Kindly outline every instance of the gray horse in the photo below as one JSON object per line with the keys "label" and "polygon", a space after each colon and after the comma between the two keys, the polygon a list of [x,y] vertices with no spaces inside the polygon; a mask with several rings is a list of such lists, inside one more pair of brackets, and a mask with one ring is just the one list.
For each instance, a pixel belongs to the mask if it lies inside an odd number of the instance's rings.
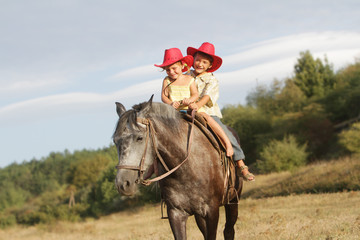
{"label": "gray horse", "polygon": [[242,185],[242,181],[235,177],[233,166],[227,170],[232,172],[230,181],[234,182],[236,191],[229,191],[226,179],[226,172],[223,167],[224,162],[219,158],[219,153],[200,129],[183,118],[182,114],[167,104],[152,102],[152,96],[149,101],[133,106],[133,109],[127,111],[122,104],[116,102],[119,119],[113,136],[113,140],[117,148],[119,161],[117,174],[115,183],[119,193],[129,196],[135,194],[137,190],[137,184],[145,184],[149,183],[144,177],[149,168],[154,169],[159,178],[154,180],[159,181],[162,196],[167,206],[167,213],[172,231],[175,239],[186,239],[186,222],[189,216],[194,215],[197,224],[205,240],[216,239],[217,228],[219,216],[219,207],[224,205],[226,213],[226,224],[223,232],[225,239],[234,239],[234,226],[237,220],[238,212],[237,202],[240,196]]}

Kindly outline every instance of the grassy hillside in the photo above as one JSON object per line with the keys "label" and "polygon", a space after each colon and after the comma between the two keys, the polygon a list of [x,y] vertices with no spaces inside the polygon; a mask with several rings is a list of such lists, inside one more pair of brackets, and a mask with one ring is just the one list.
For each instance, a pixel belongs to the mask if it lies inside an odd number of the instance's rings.
{"label": "grassy hillside", "polygon": [[319,162],[300,168],[293,172],[285,172],[262,175],[258,175],[255,182],[245,185],[243,193],[243,198],[260,198],[278,196],[284,196],[293,194],[308,193],[324,193],[355,190],[360,190],[360,157],[349,157],[327,162]]}
{"label": "grassy hillside", "polygon": [[[236,239],[255,239],[259,240],[266,239],[339,239],[356,240],[360,234],[360,191],[355,191],[347,192],[323,194],[307,194],[259,199],[246,198],[240,201],[240,209],[238,221],[235,227],[236,231]],[[139,239],[158,240],[173,239],[168,222],[160,219],[161,214],[159,205],[149,205],[136,210],[118,213],[95,220],[90,219],[81,223],[60,222],[49,225],[40,225],[29,227],[13,227],[0,231],[0,240],[36,240],[40,239],[53,240],[108,240],[112,239],[123,240],[128,239],[135,240]],[[188,239],[203,239],[200,232],[197,228],[193,216],[188,221],[187,227]],[[224,209],[221,208],[217,239],[223,239],[222,232],[225,222]]]}
{"label": "grassy hillside", "polygon": [[[255,182],[245,182],[243,196],[240,202],[240,211],[236,227],[237,239],[251,237],[257,239],[357,239],[360,234],[360,161],[358,157],[351,157],[332,161],[316,163],[299,169],[293,172],[285,172],[262,175],[258,175]],[[25,227],[19,225],[0,230],[0,240],[35,239],[59,240],[108,239],[172,239],[171,231],[167,220],[160,220],[160,206],[156,204],[134,208],[106,216],[99,219],[87,218],[82,222],[53,221],[49,224],[39,224],[35,226]],[[201,235],[195,224],[194,219],[190,217],[187,228],[189,239],[202,239]],[[224,210],[220,209],[221,214],[218,232],[218,237],[222,240],[222,230],[225,224]]]}

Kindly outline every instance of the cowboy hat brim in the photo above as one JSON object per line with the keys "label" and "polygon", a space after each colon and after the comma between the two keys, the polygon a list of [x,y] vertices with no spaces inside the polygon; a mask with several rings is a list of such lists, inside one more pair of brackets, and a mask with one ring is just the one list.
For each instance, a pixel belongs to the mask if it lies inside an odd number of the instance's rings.
{"label": "cowboy hat brim", "polygon": [[154,66],[163,68],[167,66],[169,66],[177,62],[181,61],[181,62],[186,64],[186,65],[183,70],[183,72],[185,72],[189,70],[193,63],[193,56],[189,55],[186,56],[180,59],[174,59],[168,60],[163,63],[160,65],[154,64]]}

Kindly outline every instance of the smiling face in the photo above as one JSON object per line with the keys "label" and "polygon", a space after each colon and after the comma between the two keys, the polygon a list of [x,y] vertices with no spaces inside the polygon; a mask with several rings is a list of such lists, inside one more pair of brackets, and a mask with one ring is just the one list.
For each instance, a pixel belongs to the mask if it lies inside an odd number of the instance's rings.
{"label": "smiling face", "polygon": [[181,62],[177,62],[169,66],[164,67],[165,70],[168,76],[173,80],[175,80],[182,75],[183,64]]}
{"label": "smiling face", "polygon": [[194,57],[194,62],[193,66],[195,75],[199,75],[205,73],[211,66],[212,68],[212,63],[213,59],[208,55],[200,52],[197,52]]}

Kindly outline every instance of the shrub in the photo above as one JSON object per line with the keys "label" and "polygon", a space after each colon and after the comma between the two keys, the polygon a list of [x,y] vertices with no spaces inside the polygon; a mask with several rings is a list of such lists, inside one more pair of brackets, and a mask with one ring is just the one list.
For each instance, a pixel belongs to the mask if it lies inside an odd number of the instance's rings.
{"label": "shrub", "polygon": [[16,224],[16,217],[13,215],[6,215],[1,214],[0,217],[0,228],[3,229],[5,228]]}
{"label": "shrub", "polygon": [[358,123],[354,123],[350,128],[350,129],[344,131],[339,134],[339,141],[341,145],[342,145],[348,150],[353,153],[360,153],[360,122],[356,122]]}
{"label": "shrub", "polygon": [[277,140],[273,140],[266,146],[265,146],[260,155],[263,160],[256,163],[260,171],[264,173],[273,172],[277,172],[296,169],[295,168],[300,166],[305,165],[308,154],[306,151],[306,144],[299,146],[296,139],[293,135],[283,137],[285,138],[281,141]]}
{"label": "shrub", "polygon": [[16,215],[16,217],[17,223],[27,225],[33,225],[41,223],[49,223],[53,221],[54,219],[53,217],[46,214],[47,213],[31,210],[27,209],[27,210],[17,212]]}

